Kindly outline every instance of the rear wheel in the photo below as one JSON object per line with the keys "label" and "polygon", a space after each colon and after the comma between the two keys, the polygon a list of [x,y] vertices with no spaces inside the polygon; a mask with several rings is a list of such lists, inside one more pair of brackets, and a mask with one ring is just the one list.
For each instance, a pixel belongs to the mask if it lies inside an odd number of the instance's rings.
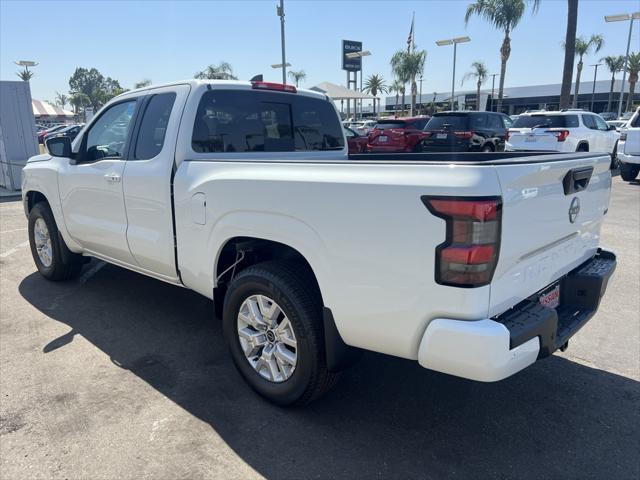
{"label": "rear wheel", "polygon": [[635,165],[623,163],[620,163],[620,172],[621,176],[624,181],[633,181],[637,177],[640,172],[640,165]]}
{"label": "rear wheel", "polygon": [[294,263],[273,261],[259,264],[249,267],[238,274],[231,284],[226,294],[223,315],[223,331],[235,364],[242,376],[255,391],[269,400],[280,405],[307,404],[331,389],[338,375],[327,370],[322,319],[322,301],[312,278],[303,266]]}
{"label": "rear wheel", "polygon": [[613,151],[611,155],[611,160],[610,169],[612,170],[616,170],[619,166],[619,162],[617,159],[617,152],[618,142],[616,142],[614,146]]}
{"label": "rear wheel", "polygon": [[488,143],[489,144],[485,144],[482,148],[481,151],[486,153],[489,152],[493,152],[494,150],[494,149],[493,145]]}
{"label": "rear wheel", "polygon": [[83,257],[70,251],[59,233],[54,217],[48,204],[44,202],[39,202],[29,212],[28,230],[31,252],[38,271],[47,279],[55,281],[67,280],[77,276],[83,265]]}

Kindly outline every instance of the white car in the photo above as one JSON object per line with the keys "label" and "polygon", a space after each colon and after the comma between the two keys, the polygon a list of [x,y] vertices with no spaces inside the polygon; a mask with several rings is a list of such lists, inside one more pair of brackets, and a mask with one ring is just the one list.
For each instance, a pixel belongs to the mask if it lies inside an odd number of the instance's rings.
{"label": "white car", "polygon": [[31,157],[23,171],[23,198],[32,256],[40,274],[50,280],[65,280],[79,274],[86,257],[94,257],[213,299],[232,358],[243,378],[260,394],[279,405],[304,404],[325,393],[362,348],[410,359],[429,369],[479,381],[499,381],[566,346],[570,338],[593,317],[617,263],[615,255],[599,248],[600,231],[608,210],[611,184],[608,155],[597,154],[457,153],[347,155],[347,146],[334,103],[322,94],[279,83],[193,80],[128,91],[107,103],[75,139],[56,137],[47,140],[48,154]]}
{"label": "white car", "polygon": [[622,129],[617,151],[617,157],[620,167],[621,178],[626,181],[634,180],[640,172],[640,106],[628,122],[626,126]]}
{"label": "white car", "polygon": [[509,130],[505,147],[505,151],[545,151],[568,152],[588,152],[609,153],[614,159],[616,144],[620,135],[613,126],[609,126],[599,115],[581,110],[567,110],[565,111],[541,111],[521,114]]}

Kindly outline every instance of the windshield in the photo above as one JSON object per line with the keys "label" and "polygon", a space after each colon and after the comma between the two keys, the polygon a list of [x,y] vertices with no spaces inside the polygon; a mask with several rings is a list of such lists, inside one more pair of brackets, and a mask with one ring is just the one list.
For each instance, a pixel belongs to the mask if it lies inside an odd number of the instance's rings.
{"label": "windshield", "polygon": [[449,129],[460,130],[467,130],[469,115],[436,115],[430,119],[425,128],[426,131],[435,130]]}
{"label": "windshield", "polygon": [[546,115],[543,114],[539,115],[524,115],[519,117],[513,124],[512,128],[565,128],[578,127],[579,124],[577,115]]}

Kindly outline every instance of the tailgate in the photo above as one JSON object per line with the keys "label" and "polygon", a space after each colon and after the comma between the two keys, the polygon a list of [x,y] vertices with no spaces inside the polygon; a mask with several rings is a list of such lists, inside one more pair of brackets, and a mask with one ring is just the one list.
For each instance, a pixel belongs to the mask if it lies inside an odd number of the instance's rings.
{"label": "tailgate", "polygon": [[[548,161],[537,163],[513,163],[506,165],[495,165],[502,190],[503,205],[501,242],[498,262],[491,286],[490,316],[499,314],[546,287],[594,255],[600,243],[600,229],[608,208],[611,185],[610,156],[582,155],[571,154],[566,156],[550,156]],[[590,169],[592,169],[586,188],[580,190]]]}
{"label": "tailgate", "polygon": [[516,148],[528,150],[549,150],[556,151],[560,150],[559,142],[557,140],[556,136],[551,133],[545,131],[545,129],[515,129],[511,128],[509,131],[509,143]]}
{"label": "tailgate", "polygon": [[626,132],[626,139],[624,147],[624,153],[631,155],[640,155],[640,128],[629,128]]}

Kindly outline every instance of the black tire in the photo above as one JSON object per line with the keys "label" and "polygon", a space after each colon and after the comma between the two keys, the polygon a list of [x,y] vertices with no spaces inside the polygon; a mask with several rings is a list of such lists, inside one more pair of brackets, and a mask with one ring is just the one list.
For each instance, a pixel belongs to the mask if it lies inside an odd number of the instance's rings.
{"label": "black tire", "polygon": [[495,150],[493,145],[489,143],[487,143],[482,147],[481,152],[487,153],[492,152]]}
{"label": "black tire", "polygon": [[620,168],[621,178],[625,181],[634,181],[640,172],[640,165],[633,165],[624,163],[620,163]]}
{"label": "black tire", "polygon": [[617,159],[617,152],[618,142],[616,142],[613,149],[611,156],[611,159],[610,170],[615,170],[619,168],[619,162]]}
{"label": "black tire", "polygon": [[[269,261],[252,266],[240,272],[231,283],[226,293],[223,312],[223,332],[234,362],[241,375],[256,392],[272,402],[281,406],[307,404],[330,390],[339,375],[327,370],[322,318],[322,301],[315,282],[303,264],[276,261]],[[237,320],[240,307],[247,298],[255,294],[265,295],[274,300],[281,308],[292,324],[297,343],[296,349],[297,361],[295,369],[289,378],[278,384],[262,377],[247,360],[240,344],[237,329]]]}
{"label": "black tire", "polygon": [[[84,260],[81,255],[71,252],[66,245],[59,232],[52,212],[49,206],[46,202],[39,202],[30,210],[28,221],[28,233],[31,252],[38,271],[46,278],[53,281],[62,281],[71,279],[77,276],[81,270]],[[40,258],[37,251],[34,235],[34,228],[36,221],[41,218],[45,222],[51,242],[51,246],[52,256],[50,265],[45,265]]]}

